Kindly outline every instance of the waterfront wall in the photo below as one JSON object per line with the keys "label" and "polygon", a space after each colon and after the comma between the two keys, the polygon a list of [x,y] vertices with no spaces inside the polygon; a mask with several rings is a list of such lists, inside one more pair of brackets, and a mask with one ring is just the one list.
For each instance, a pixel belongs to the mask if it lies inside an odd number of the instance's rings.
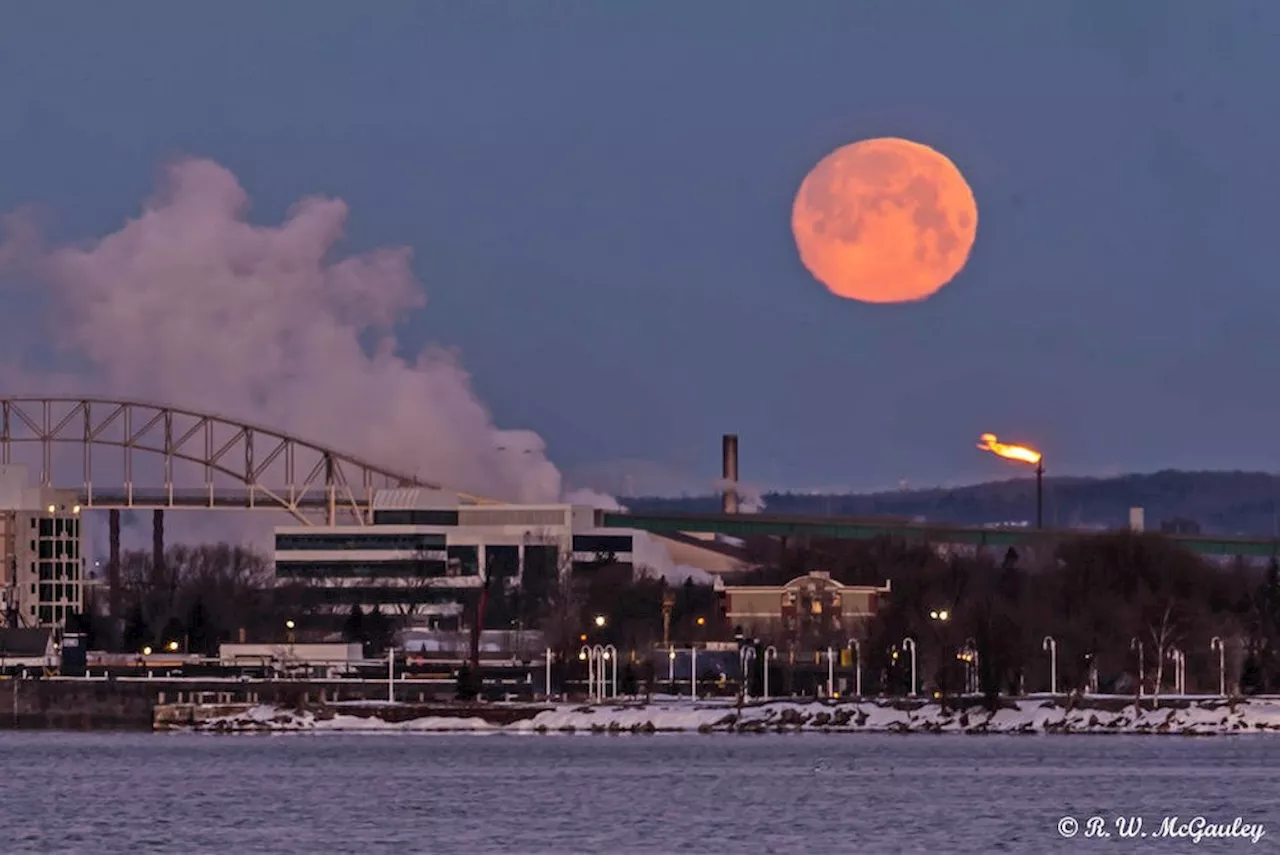
{"label": "waterfront wall", "polygon": [[[288,710],[301,710],[338,703],[388,700],[388,684],[384,681],[251,681],[154,679],[150,680],[117,680],[65,678],[0,679],[0,729],[123,729],[152,730],[159,707],[200,705],[241,708],[265,704]],[[395,699],[404,704],[440,703],[453,697],[456,690],[451,681],[446,685],[416,681],[399,681],[395,688]]]}

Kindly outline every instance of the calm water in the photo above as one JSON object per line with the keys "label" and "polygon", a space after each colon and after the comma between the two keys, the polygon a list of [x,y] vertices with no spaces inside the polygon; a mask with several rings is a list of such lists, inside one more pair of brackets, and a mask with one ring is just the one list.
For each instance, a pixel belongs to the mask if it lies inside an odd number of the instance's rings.
{"label": "calm water", "polygon": [[[0,743],[0,852],[353,853],[905,852],[1280,851],[1280,738],[874,736],[870,735],[461,736],[427,735],[304,735],[251,736],[1,733]],[[1061,839],[1056,824],[1067,813],[1075,817],[1141,815],[1153,832],[1165,814],[1265,823],[1267,834],[1257,846],[1245,840],[1163,841],[1119,840]]]}

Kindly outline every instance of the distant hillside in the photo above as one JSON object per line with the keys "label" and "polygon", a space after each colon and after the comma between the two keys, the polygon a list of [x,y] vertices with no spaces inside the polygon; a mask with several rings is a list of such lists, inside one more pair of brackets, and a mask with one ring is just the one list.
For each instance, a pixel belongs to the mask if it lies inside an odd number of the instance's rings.
{"label": "distant hillside", "polygon": [[[1147,530],[1160,530],[1162,524],[1186,530],[1196,528],[1205,533],[1269,537],[1280,531],[1280,476],[1263,473],[1235,472],[1193,472],[1171,470],[1154,473],[1105,478],[1046,478],[1044,488],[1045,526],[1083,528],[1127,526],[1130,507],[1144,507]],[[851,495],[766,494],[766,513],[859,516],[919,517],[931,522],[971,525],[1020,521],[1035,522],[1035,479],[1016,479],[962,487]],[[676,512],[719,512],[719,496],[681,498],[638,498],[623,501],[631,509]]]}

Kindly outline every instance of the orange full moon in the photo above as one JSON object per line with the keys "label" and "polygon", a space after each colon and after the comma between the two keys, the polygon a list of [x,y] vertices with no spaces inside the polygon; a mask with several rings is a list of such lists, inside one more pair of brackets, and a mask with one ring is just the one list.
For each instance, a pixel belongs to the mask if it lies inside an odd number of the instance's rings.
{"label": "orange full moon", "polygon": [[947,157],[927,146],[900,138],[877,138],[846,145],[825,156],[805,177],[794,200],[791,225],[801,260],[813,276],[838,296],[870,303],[893,303],[925,300],[953,279],[966,264],[977,231],[977,205],[971,190],[958,169]]}

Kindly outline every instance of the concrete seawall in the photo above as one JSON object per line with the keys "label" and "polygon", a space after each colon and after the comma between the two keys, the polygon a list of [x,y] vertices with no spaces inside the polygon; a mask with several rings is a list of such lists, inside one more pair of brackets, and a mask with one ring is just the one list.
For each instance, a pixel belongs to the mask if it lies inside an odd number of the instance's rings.
{"label": "concrete seawall", "polygon": [[[506,724],[516,720],[500,710],[523,709],[526,705],[470,705],[451,702],[453,687],[408,680],[396,682],[397,706],[386,706],[388,687],[386,681],[312,681],[294,680],[260,681],[175,679],[127,680],[56,678],[0,679],[0,729],[118,729],[145,730],[194,726],[210,718],[230,715],[264,704],[284,710],[305,711],[322,720],[335,714],[333,704],[339,704],[343,715],[367,717],[382,716],[395,721],[424,716],[461,717],[496,716],[493,723]],[[543,707],[530,705],[532,716]]]}

